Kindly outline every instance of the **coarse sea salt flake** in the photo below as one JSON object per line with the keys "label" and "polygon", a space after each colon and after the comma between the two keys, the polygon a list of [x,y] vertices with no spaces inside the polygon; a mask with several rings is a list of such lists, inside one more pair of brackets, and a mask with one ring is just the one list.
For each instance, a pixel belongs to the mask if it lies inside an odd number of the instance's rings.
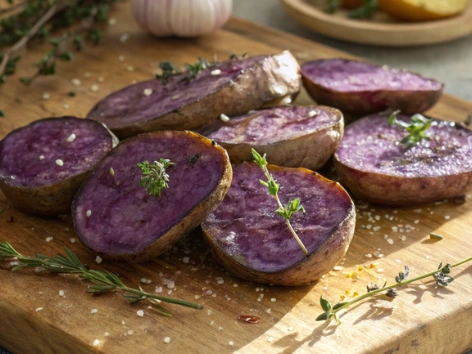
{"label": "coarse sea salt flake", "polygon": [[144,311],[143,310],[139,310],[138,309],[137,314],[139,317],[143,317],[144,315]]}
{"label": "coarse sea salt flake", "polygon": [[221,113],[220,118],[223,122],[228,122],[230,119],[227,115],[223,114],[222,115]]}
{"label": "coarse sea salt flake", "polygon": [[45,242],[50,242],[54,239],[52,238],[54,237],[50,236],[45,239],[47,241]]}
{"label": "coarse sea salt flake", "polygon": [[143,92],[145,96],[150,96],[153,92],[154,91],[150,88],[145,88]]}
{"label": "coarse sea salt flake", "polygon": [[221,74],[221,70],[217,69],[212,71],[211,70],[211,75],[213,76],[217,76]]}
{"label": "coarse sea salt flake", "polygon": [[86,216],[89,217],[92,215],[92,211],[91,210],[87,210],[86,212]]}
{"label": "coarse sea salt flake", "polygon": [[64,162],[60,159],[58,159],[54,162],[59,166],[63,166],[64,164]]}
{"label": "coarse sea salt flake", "polygon": [[97,256],[95,260],[97,264],[101,264],[103,260],[100,256]]}
{"label": "coarse sea salt flake", "polygon": [[171,342],[171,338],[169,337],[165,337],[163,340],[164,343],[169,344]]}
{"label": "coarse sea salt flake", "polygon": [[71,143],[72,142],[76,139],[76,135],[73,133],[67,138],[67,142]]}

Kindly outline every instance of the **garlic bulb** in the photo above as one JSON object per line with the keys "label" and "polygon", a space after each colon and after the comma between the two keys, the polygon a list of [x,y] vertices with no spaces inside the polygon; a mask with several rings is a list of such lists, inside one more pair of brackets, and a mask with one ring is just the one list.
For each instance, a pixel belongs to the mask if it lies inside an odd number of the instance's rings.
{"label": "garlic bulb", "polygon": [[223,26],[228,20],[231,14],[232,6],[232,0],[175,0],[171,1],[167,0],[132,0],[131,3],[133,16],[140,25],[149,32],[160,37],[170,36],[193,37],[209,33]]}

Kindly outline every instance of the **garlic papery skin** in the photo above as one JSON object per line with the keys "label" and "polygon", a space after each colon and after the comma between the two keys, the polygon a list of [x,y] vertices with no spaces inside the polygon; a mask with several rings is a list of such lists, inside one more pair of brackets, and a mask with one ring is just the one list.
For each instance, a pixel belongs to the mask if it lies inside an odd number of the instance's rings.
{"label": "garlic papery skin", "polygon": [[227,22],[231,15],[232,7],[232,0],[131,0],[131,5],[132,13],[137,22],[147,31],[159,37],[175,36],[184,37],[196,37],[202,35],[207,34],[220,28]]}

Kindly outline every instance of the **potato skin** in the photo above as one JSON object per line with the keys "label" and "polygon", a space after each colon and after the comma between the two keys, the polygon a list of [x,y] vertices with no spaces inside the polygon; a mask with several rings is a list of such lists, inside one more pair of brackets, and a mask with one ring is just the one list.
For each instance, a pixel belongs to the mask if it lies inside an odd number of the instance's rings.
{"label": "potato skin", "polygon": [[[114,260],[123,260],[130,263],[138,263],[155,258],[173,247],[176,242],[198,226],[214,208],[215,209],[225,196],[231,185],[232,177],[232,168],[226,150],[219,146],[214,142],[196,133],[188,131],[177,132],[177,133],[189,135],[198,139],[206,145],[218,149],[224,159],[224,172],[217,186],[210,195],[209,195],[189,213],[185,217],[175,224],[162,236],[147,247],[143,252],[115,255],[105,254],[96,250],[89,244],[82,239],[78,233],[79,238],[84,245],[96,254],[100,255],[102,258]],[[72,206],[72,210],[76,209],[78,196],[81,192],[82,188],[81,186]],[[164,131],[160,132],[146,133],[149,135],[156,135],[168,133]],[[73,214],[74,224],[76,224],[75,212]],[[126,140],[121,143],[126,144]]]}
{"label": "potato skin", "polygon": [[[356,214],[354,206],[351,200],[351,207],[346,217],[338,226],[326,241],[314,252],[297,264],[282,271],[274,272],[265,272],[257,271],[246,266],[226,254],[214,239],[210,232],[211,228],[207,227],[205,223],[202,224],[203,235],[212,248],[213,253],[218,262],[226,269],[240,278],[250,281],[287,286],[300,286],[312,283],[318,280],[329,271],[343,258],[347,251],[354,234],[356,219]],[[326,182],[331,183],[333,188],[342,188],[338,183],[328,180],[318,174],[314,174],[319,178],[326,180]],[[305,169],[299,168],[308,174],[313,175],[312,171]],[[277,166],[269,165],[271,169],[284,169]],[[346,198],[350,199],[346,192]]]}
{"label": "potato skin", "polygon": [[390,91],[385,90],[375,91],[347,92],[340,92],[331,90],[320,86],[303,75],[303,84],[310,95],[317,103],[338,108],[344,113],[359,116],[382,111],[387,108],[391,108],[400,110],[406,114],[411,114],[423,112],[436,104],[442,95],[443,89],[435,91],[410,91],[406,90]]}
{"label": "potato skin", "polygon": [[[264,104],[282,99],[288,96],[296,96],[301,87],[300,67],[297,61],[288,50],[278,54],[270,56],[255,65],[249,70],[245,70],[238,78],[219,90],[177,110],[151,120],[112,129],[115,134],[121,138],[130,137],[142,133],[161,130],[191,130],[210,123],[218,119],[221,113],[231,116],[243,114],[251,110],[261,108]],[[297,75],[287,75],[287,68]],[[94,110],[93,108],[89,116]]]}
{"label": "potato skin", "polygon": [[[91,166],[88,170],[80,174],[72,176],[58,183],[48,185],[33,187],[26,187],[16,186],[6,183],[4,179],[0,179],[0,188],[7,198],[10,204],[16,208],[25,212],[42,216],[53,216],[62,214],[66,214],[70,212],[72,202],[77,191],[90,172],[93,170],[94,166]],[[109,132],[112,143],[112,148],[116,146],[119,142],[118,138],[104,125],[99,123]],[[56,118],[49,118],[52,120],[58,119]],[[18,129],[24,129],[24,127]]]}
{"label": "potato skin", "polygon": [[428,203],[455,197],[461,196],[472,189],[472,172],[463,173],[440,177],[420,177],[410,178],[385,175],[377,173],[362,171],[352,168],[340,162],[335,153],[334,161],[340,183],[344,186],[357,198],[373,203],[387,205],[402,206]]}
{"label": "potato skin", "polygon": [[[253,148],[261,154],[267,154],[272,164],[287,167],[301,167],[313,170],[317,170],[323,166],[333,154],[337,148],[343,135],[344,125],[343,118],[337,123],[330,127],[309,134],[291,138],[271,144],[252,144],[246,143],[234,144],[219,142],[227,151],[232,163],[237,163],[253,160],[251,149]],[[343,115],[338,110],[330,107],[321,107],[325,110],[329,110],[336,116]],[[306,151],[316,151],[316,154],[307,154]]]}

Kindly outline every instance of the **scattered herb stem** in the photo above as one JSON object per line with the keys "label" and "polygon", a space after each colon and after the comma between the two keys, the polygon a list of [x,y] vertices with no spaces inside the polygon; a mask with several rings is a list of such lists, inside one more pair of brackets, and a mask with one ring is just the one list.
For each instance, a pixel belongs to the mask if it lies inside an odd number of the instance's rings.
{"label": "scattered herb stem", "polygon": [[341,323],[338,316],[339,312],[367,298],[375,296],[386,291],[389,291],[396,288],[405,286],[409,284],[426,278],[433,277],[439,286],[446,286],[454,280],[449,274],[451,269],[459,266],[465,263],[472,261],[472,256],[452,265],[448,264],[443,267],[442,262],[439,266],[438,269],[420,276],[406,280],[409,272],[409,268],[405,267],[407,273],[400,273],[396,279],[397,283],[387,286],[386,284],[380,288],[373,288],[376,290],[369,291],[354,298],[349,301],[341,302],[333,306],[329,302],[321,296],[320,301],[321,306],[325,312],[318,316],[316,320],[318,321],[327,320],[334,318],[339,325]]}
{"label": "scattered herb stem", "polygon": [[442,238],[444,237],[440,235],[435,233],[431,232],[429,235],[431,239],[440,240],[444,239]]}
{"label": "scattered herb stem", "polygon": [[267,164],[266,155],[261,156],[255,149],[252,149],[252,153],[254,160],[259,166],[262,170],[264,174],[267,179],[267,181],[260,180],[260,183],[266,187],[267,187],[270,194],[276,201],[278,206],[276,213],[285,219],[285,223],[293,236],[307,257],[309,254],[305,246],[291,225],[290,220],[293,214],[300,211],[305,212],[304,207],[300,204],[300,200],[301,199],[297,198],[285,205],[282,204],[278,195],[278,192],[280,187],[270,173],[267,168]]}
{"label": "scattered herb stem", "polygon": [[64,247],[65,256],[59,255],[52,257],[39,254],[35,256],[25,256],[16,251],[8,242],[0,242],[0,261],[4,261],[8,259],[15,259],[12,271],[16,271],[25,268],[34,268],[38,272],[44,272],[74,274],[78,274],[81,279],[94,283],[88,287],[87,292],[95,294],[99,294],[115,290],[120,290],[125,298],[133,303],[138,301],[147,300],[155,306],[160,313],[167,316],[171,316],[170,312],[160,305],[160,302],[164,302],[179,305],[196,309],[201,309],[204,307],[198,304],[173,298],[165,297],[145,292],[141,288],[137,289],[128,287],[113,273],[106,271],[88,269],[68,248]]}

